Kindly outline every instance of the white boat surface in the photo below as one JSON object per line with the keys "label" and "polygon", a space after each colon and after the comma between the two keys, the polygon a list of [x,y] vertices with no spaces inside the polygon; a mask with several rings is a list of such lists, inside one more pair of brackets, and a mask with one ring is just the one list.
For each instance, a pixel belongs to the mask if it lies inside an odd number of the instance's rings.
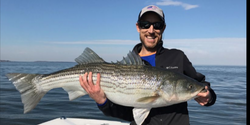
{"label": "white boat surface", "polygon": [[37,125],[129,125],[129,123],[118,121],[106,120],[92,119],[76,118],[68,118],[63,117],[54,119],[51,120]]}

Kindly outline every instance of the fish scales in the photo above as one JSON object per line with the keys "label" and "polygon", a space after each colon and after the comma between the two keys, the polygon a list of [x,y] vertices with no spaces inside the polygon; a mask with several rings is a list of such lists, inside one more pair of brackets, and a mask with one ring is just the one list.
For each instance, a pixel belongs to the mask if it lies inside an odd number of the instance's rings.
{"label": "fish scales", "polygon": [[[78,85],[76,88],[80,88],[79,84],[79,76],[87,72],[93,72],[93,80],[95,84],[97,72],[101,74],[101,87],[105,92],[107,96],[113,101],[117,103],[122,103],[127,106],[132,106],[135,104],[137,99],[147,96],[152,96],[159,87],[161,83],[155,80],[159,79],[155,77],[158,75],[154,75],[149,68],[144,66],[130,65],[111,64],[103,63],[105,64],[96,63],[96,64],[92,63],[94,64],[78,65],[74,67],[54,73],[43,76],[41,80],[41,84],[40,91],[48,91],[52,88],[64,87],[67,86]],[[115,97],[118,97],[113,95],[121,95],[119,96],[127,95],[123,100],[112,99]],[[147,73],[150,74],[151,75],[147,75]],[[130,101],[128,104],[128,99]],[[134,100],[131,105],[132,100]]]}
{"label": "fish scales", "polygon": [[60,83],[58,87],[62,87],[65,85],[62,83],[75,82],[79,83],[79,75],[81,75],[85,73],[86,72],[93,72],[94,79],[93,80],[95,84],[97,72],[101,74],[101,87],[106,90],[111,92],[115,92],[117,91],[125,93],[127,89],[128,91],[127,95],[128,94],[134,94],[132,89],[148,89],[152,90],[153,84],[151,83],[158,83],[153,81],[157,80],[156,79],[155,76],[146,77],[145,73],[149,69],[145,69],[145,67],[141,66],[122,65],[112,64],[101,64],[95,63],[97,64],[76,65],[75,67],[49,74],[44,75],[43,77],[39,80],[43,82],[43,86],[49,86],[52,84]]}

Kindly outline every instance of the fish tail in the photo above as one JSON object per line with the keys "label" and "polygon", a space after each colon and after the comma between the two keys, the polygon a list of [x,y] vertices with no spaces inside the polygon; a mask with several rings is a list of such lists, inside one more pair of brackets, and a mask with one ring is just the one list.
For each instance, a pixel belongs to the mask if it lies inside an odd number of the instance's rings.
{"label": "fish tail", "polygon": [[47,91],[45,92],[41,89],[38,83],[42,75],[38,74],[31,74],[13,73],[9,73],[11,74],[6,74],[10,81],[12,81],[17,90],[21,93],[21,98],[22,102],[24,105],[24,113],[26,113],[30,111],[36,107],[36,106],[44,95],[45,95]]}

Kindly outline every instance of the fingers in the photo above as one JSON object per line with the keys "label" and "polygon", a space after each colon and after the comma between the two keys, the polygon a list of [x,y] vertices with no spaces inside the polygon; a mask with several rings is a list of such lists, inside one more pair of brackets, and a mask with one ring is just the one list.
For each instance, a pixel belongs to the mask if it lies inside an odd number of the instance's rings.
{"label": "fingers", "polygon": [[84,73],[86,74],[88,78],[87,82],[89,87],[91,87],[91,88],[96,85],[99,86],[100,86],[100,73],[97,74],[96,84],[93,83],[93,78],[92,80],[93,76],[93,73],[91,72],[88,73],[90,74]]}
{"label": "fingers", "polygon": [[202,101],[198,98],[194,99],[201,105],[204,106],[205,105],[204,101]]}
{"label": "fingers", "polygon": [[208,103],[209,99],[210,98],[197,97],[199,98],[195,98],[195,99],[199,104],[203,106],[204,105]]}
{"label": "fingers", "polygon": [[204,92],[201,92],[197,94],[198,97],[194,99],[199,103],[199,104],[203,106],[206,105],[211,97],[209,96],[211,96],[210,93],[210,92],[207,86],[204,88],[208,91]]}
{"label": "fingers", "polygon": [[97,79],[96,83],[97,87],[100,87],[100,82],[101,76],[99,72],[97,75]]}
{"label": "fingers", "polygon": [[82,77],[82,75],[79,76],[80,85],[84,88],[85,91],[89,93],[89,90],[88,92],[89,88],[88,82],[87,79],[87,75],[89,74],[85,73]]}
{"label": "fingers", "polygon": [[92,76],[93,76],[92,72],[88,73],[90,74],[86,73],[85,74],[81,76],[80,74],[79,78],[80,84],[84,90],[88,93],[91,98],[95,100],[98,104],[103,104],[107,99],[107,98],[104,92],[101,88],[100,83],[101,79],[100,81],[101,76],[99,72],[97,75],[96,84],[93,84]]}
{"label": "fingers", "polygon": [[90,74],[84,73],[88,75],[88,81],[87,82],[89,87],[92,88],[94,86],[92,78],[92,74],[93,76],[92,72],[88,73]]}
{"label": "fingers", "polygon": [[208,93],[209,92],[204,92],[206,93],[198,93],[197,96],[202,97],[207,97]]}
{"label": "fingers", "polygon": [[204,92],[201,92],[197,94],[197,96],[202,97],[208,97],[210,93],[207,86],[205,86],[205,89],[208,91]]}
{"label": "fingers", "polygon": [[196,95],[199,97],[195,98],[195,99],[199,104],[203,106],[207,104],[209,101],[211,97],[210,92],[206,86],[207,92],[203,92],[202,94],[202,92]]}
{"label": "fingers", "polygon": [[82,77],[80,74],[79,78],[80,84],[85,90],[85,91],[90,92],[92,89],[96,88],[100,88],[100,77],[101,79],[100,73],[97,74],[97,78],[96,83],[95,85],[93,82],[92,76],[93,78],[93,73],[91,72],[90,71],[88,75],[87,71]]}

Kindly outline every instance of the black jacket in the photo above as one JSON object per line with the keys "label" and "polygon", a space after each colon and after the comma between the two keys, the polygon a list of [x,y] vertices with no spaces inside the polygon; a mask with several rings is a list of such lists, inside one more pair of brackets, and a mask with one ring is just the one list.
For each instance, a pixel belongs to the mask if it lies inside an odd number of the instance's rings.
{"label": "black jacket", "polygon": [[[206,82],[205,80],[205,76],[200,73],[196,72],[196,71],[186,56],[182,51],[175,49],[167,49],[162,47],[162,42],[160,42],[156,55],[155,59],[156,65],[156,67],[164,68],[165,69],[177,71],[197,80],[197,81],[202,82],[210,86],[210,83]],[[187,102],[182,102],[184,103],[181,103],[165,107],[156,108],[152,108],[148,116],[144,122],[143,125],[189,125],[189,119],[187,107]],[[115,104],[109,100],[107,100],[107,101],[104,105],[100,106],[98,106],[99,108],[105,115],[114,117],[129,121],[132,121],[130,125],[135,125],[135,124],[132,111],[133,107],[127,107]],[[209,106],[214,104],[216,99],[216,95],[212,89],[210,89],[210,92],[212,96],[212,98],[209,103],[204,106]],[[142,44],[140,43],[135,46],[133,50],[134,52],[139,53],[141,49]],[[149,63],[145,62],[146,65],[150,65]]]}

